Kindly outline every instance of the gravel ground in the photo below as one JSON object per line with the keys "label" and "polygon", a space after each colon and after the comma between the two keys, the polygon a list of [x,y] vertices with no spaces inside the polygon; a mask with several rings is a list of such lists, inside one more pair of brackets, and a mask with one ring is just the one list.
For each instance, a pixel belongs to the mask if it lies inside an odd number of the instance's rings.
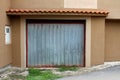
{"label": "gravel ground", "polygon": [[28,73],[27,69],[23,68],[11,67],[12,68],[8,67],[10,68],[6,69],[5,70],[0,72],[0,80],[23,80],[21,79],[11,79],[12,76],[23,76],[23,77],[28,75]]}
{"label": "gravel ground", "polygon": [[100,70],[87,73],[75,76],[67,77],[59,79],[57,80],[120,80],[120,65],[116,65],[116,66],[111,67]]}
{"label": "gravel ground", "polygon": [[[118,77],[116,76],[120,76],[120,62],[107,62],[101,65],[91,67],[87,68],[80,68],[79,70],[75,71],[70,71],[60,72],[53,68],[50,68],[54,74],[60,75],[62,76],[66,76],[64,77],[66,78],[58,79],[59,80],[73,80],[71,79],[78,80],[91,80],[89,79],[94,80],[105,80],[105,79],[107,80],[117,80],[117,79],[113,79],[115,75],[116,78]],[[12,67],[11,68],[10,67],[6,68],[4,71],[4,69],[0,69],[0,80],[6,79],[6,80],[10,80],[12,79],[8,79],[5,78],[10,78],[10,75],[18,75],[27,76],[29,74],[26,68],[22,68]],[[107,77],[110,76],[110,79],[107,79],[106,77],[107,75]],[[73,76],[71,77],[66,77],[67,76]],[[106,78],[104,79],[100,79],[102,78]],[[42,68],[45,69],[47,68]],[[79,76],[76,76],[77,75]]]}

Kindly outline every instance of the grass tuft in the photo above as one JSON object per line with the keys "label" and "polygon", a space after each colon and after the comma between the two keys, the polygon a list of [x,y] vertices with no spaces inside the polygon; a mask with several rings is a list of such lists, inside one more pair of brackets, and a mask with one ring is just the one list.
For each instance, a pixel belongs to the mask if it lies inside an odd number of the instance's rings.
{"label": "grass tuft", "polygon": [[57,70],[61,72],[68,71],[76,71],[80,68],[76,67],[73,67],[75,66],[71,67],[62,66],[58,67],[59,69]]}
{"label": "grass tuft", "polygon": [[29,74],[29,76],[38,76],[42,74],[42,71],[39,69],[30,68],[29,70],[28,68]]}
{"label": "grass tuft", "polygon": [[27,70],[29,71],[29,75],[27,76],[27,80],[54,80],[58,78],[59,78],[61,77],[57,75],[52,73],[52,72],[48,70],[44,71],[37,69],[32,69],[34,68]]}

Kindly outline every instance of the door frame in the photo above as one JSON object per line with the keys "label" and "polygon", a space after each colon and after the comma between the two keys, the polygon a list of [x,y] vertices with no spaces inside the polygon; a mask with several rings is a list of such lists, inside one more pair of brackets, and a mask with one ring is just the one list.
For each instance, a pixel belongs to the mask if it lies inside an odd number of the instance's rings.
{"label": "door frame", "polygon": [[[81,65],[75,65],[78,67],[85,67],[86,65],[85,64],[86,60],[85,62],[86,58],[85,56],[87,55],[85,55],[86,51],[85,53],[86,41],[86,20],[54,20],[56,19],[52,20],[49,20],[45,19],[47,20],[35,19],[26,19],[26,67],[31,67],[29,66],[28,65],[28,24],[30,23],[34,24],[37,23],[41,24],[39,23],[57,23],[61,24],[59,23],[64,24],[83,24],[84,32],[84,45],[83,58],[83,64]],[[52,65],[53,66],[49,66],[45,65],[47,66],[34,66],[35,67],[56,67],[58,66]],[[70,67],[69,64],[68,67]],[[33,67],[33,66],[32,66],[32,67]]]}

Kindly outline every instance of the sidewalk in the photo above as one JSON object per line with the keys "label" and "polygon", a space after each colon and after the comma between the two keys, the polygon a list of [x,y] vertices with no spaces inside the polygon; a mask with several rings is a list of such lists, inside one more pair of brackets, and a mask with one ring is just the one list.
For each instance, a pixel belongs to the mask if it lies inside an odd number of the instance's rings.
{"label": "sidewalk", "polygon": [[68,77],[62,78],[57,80],[120,80],[120,65],[116,65],[116,66],[111,67],[100,70],[87,73],[80,75]]}

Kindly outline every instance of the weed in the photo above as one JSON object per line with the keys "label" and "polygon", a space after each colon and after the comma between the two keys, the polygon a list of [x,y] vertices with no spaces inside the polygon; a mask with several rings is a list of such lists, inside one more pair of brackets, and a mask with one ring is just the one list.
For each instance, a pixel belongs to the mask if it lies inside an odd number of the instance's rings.
{"label": "weed", "polygon": [[59,78],[61,77],[57,75],[52,73],[51,71],[47,70],[43,71],[38,69],[32,69],[34,68],[30,69],[29,70],[29,75],[27,76],[27,80],[54,80],[58,78]]}
{"label": "weed", "polygon": [[62,72],[67,71],[76,71],[80,68],[76,67],[73,67],[75,66],[71,67],[61,66],[59,68],[58,66],[58,71]]}
{"label": "weed", "polygon": [[28,69],[30,77],[31,76],[37,76],[41,74],[43,72],[39,69],[29,68],[31,69]]}

